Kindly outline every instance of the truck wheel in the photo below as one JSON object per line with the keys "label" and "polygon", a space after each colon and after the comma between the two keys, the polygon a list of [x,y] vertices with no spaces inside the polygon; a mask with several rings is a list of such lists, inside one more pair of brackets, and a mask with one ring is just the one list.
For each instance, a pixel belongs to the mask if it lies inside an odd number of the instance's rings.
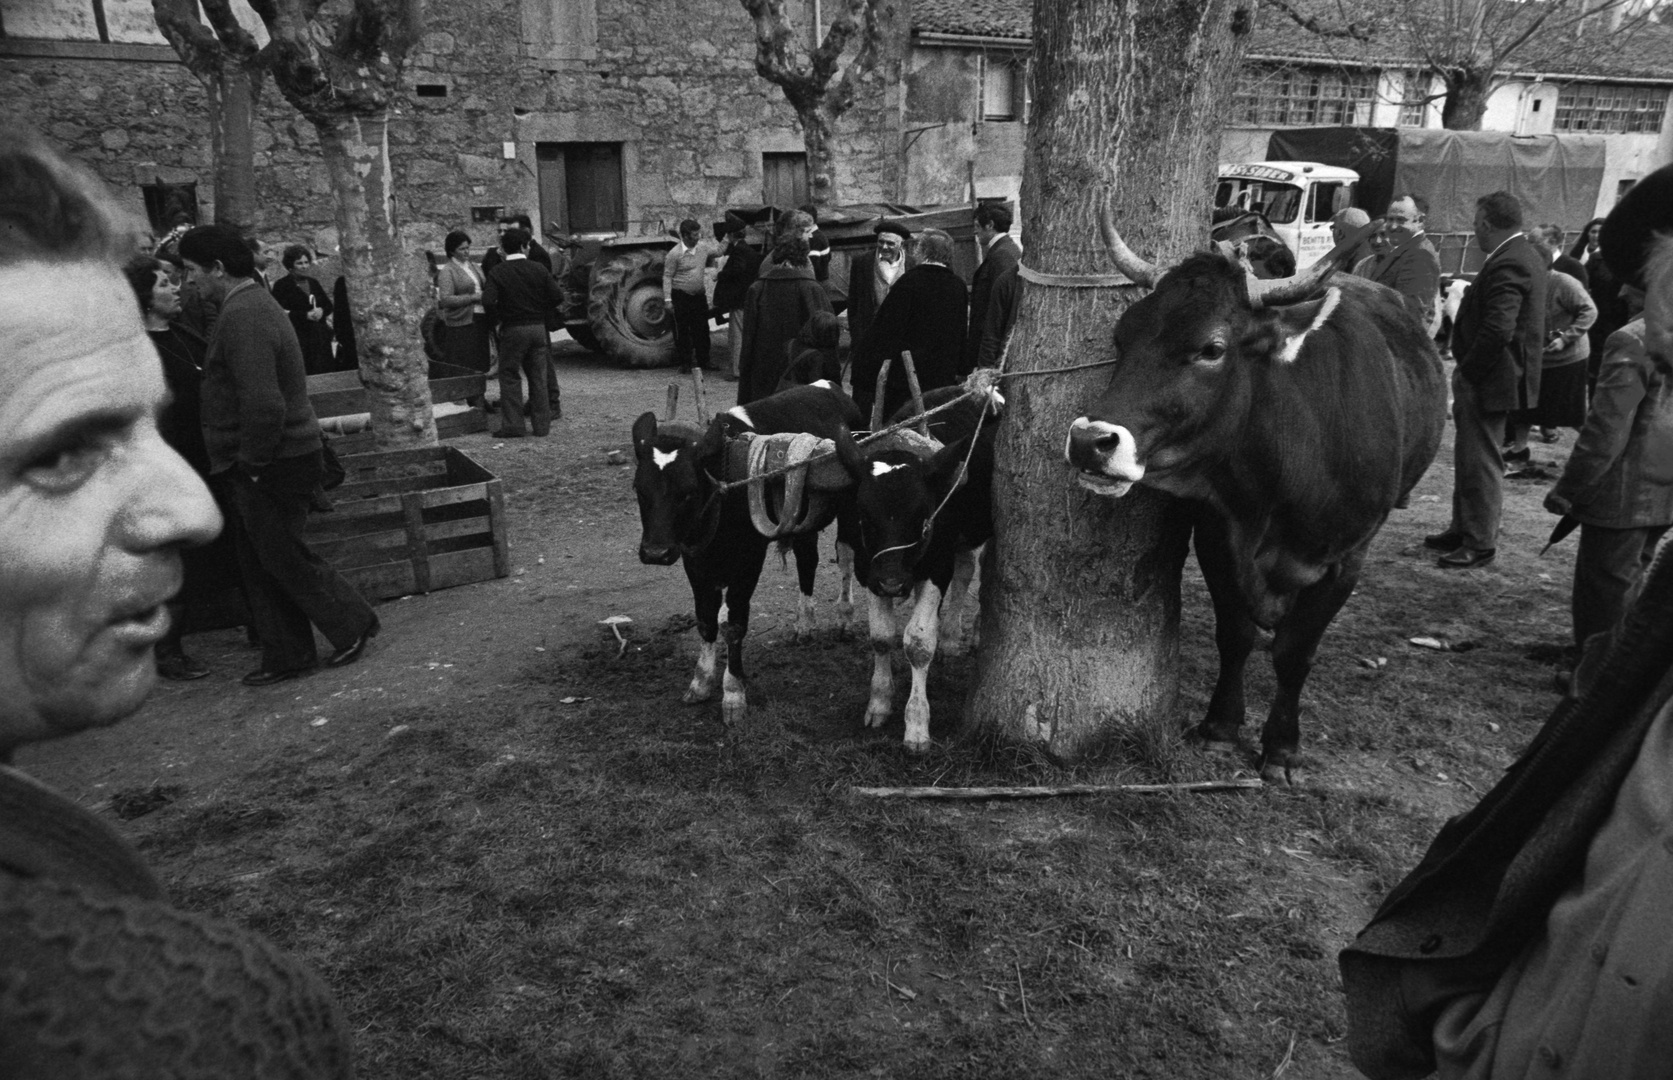
{"label": "truck wheel", "polygon": [[673,318],[662,292],[663,253],[656,251],[640,251],[616,255],[602,255],[591,276],[587,313],[598,350],[630,367],[649,368],[670,365],[674,358]]}

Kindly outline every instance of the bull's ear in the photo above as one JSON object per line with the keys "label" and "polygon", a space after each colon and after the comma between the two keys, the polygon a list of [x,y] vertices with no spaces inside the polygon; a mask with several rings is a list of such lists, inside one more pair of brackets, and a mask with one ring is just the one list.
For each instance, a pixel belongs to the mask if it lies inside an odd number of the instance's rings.
{"label": "bull's ear", "polygon": [[866,473],[866,461],[864,453],[853,438],[848,425],[845,423],[840,425],[834,441],[838,459],[846,471],[858,482]]}
{"label": "bull's ear", "polygon": [[1270,355],[1273,360],[1282,363],[1293,363],[1297,358],[1308,336],[1321,328],[1336,310],[1340,300],[1340,288],[1330,288],[1320,299],[1268,309],[1257,323],[1258,328],[1253,343],[1256,351]]}
{"label": "bull's ear", "polygon": [[657,418],[654,412],[647,411],[637,418],[632,428],[632,438],[636,455],[640,457],[648,457],[654,444],[658,426]]}
{"label": "bull's ear", "polygon": [[695,447],[696,460],[702,461],[720,453],[726,446],[725,424],[724,426],[725,414],[721,413],[712,417],[710,424]]}

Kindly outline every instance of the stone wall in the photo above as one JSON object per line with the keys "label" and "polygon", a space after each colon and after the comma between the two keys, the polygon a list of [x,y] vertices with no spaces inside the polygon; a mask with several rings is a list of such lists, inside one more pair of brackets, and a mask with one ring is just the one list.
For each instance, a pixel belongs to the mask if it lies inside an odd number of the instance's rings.
{"label": "stone wall", "polygon": [[[753,27],[738,0],[564,0],[591,5],[598,40],[577,59],[558,59],[527,42],[521,2],[551,4],[554,0],[469,0],[427,6],[427,32],[408,64],[402,93],[390,117],[390,153],[397,180],[398,215],[408,249],[438,249],[447,230],[463,227],[482,243],[495,236],[492,223],[471,223],[472,206],[505,206],[539,214],[537,143],[621,142],[628,218],[634,231],[660,232],[687,215],[712,220],[724,206],[762,202],[762,153],[802,151],[801,133],[781,90],[755,75]],[[139,183],[197,180],[201,207],[212,211],[213,189],[204,89],[164,48],[82,45],[64,51],[82,55],[17,55],[51,50],[46,43],[0,42],[0,93],[19,116],[100,172],[136,211],[142,207]],[[331,251],[336,239],[329,189],[314,131],[269,83],[263,90],[257,137],[258,231],[271,242],[307,241]],[[852,202],[899,199],[898,64],[870,81],[856,105],[838,124],[838,200]],[[420,96],[418,87],[444,88],[445,96]]]}

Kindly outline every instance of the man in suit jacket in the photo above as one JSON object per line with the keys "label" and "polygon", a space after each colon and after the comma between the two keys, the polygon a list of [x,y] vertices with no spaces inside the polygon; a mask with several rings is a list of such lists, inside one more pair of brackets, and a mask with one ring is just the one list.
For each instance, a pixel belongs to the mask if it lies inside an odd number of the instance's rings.
{"label": "man in suit jacket", "polygon": [[1468,569],[1489,564],[1494,558],[1502,511],[1503,445],[1509,413],[1537,404],[1545,330],[1547,265],[1522,230],[1522,206],[1512,194],[1501,191],[1478,198],[1474,228],[1477,245],[1488,257],[1463,299],[1455,322],[1451,347],[1457,364],[1453,377],[1455,440],[1452,516],[1447,531],[1425,538],[1425,545],[1444,552],[1438,564],[1445,569]]}
{"label": "man in suit jacket", "polygon": [[969,320],[964,352],[958,374],[962,378],[976,366],[983,347],[983,338],[988,321],[988,314],[993,298],[993,284],[1003,272],[1016,266],[1020,260],[1021,250],[1008,234],[1013,221],[1010,212],[1003,206],[981,205],[974,212],[975,236],[983,251],[983,257],[971,280]]}
{"label": "man in suit jacket", "polygon": [[883,416],[889,416],[912,398],[900,353],[910,352],[922,392],[959,383],[958,368],[963,351],[968,307],[968,292],[962,279],[949,266],[953,249],[950,235],[931,228],[920,233],[915,240],[913,265],[888,292],[867,335],[854,348],[852,371],[853,398],[868,418],[876,395],[876,382],[884,357],[893,358],[884,395]]}
{"label": "man in suit jacket", "polygon": [[907,270],[906,249],[912,234],[905,226],[892,222],[882,222],[875,227],[876,242],[874,250],[860,254],[851,261],[846,314],[849,322],[851,348],[857,346],[870,330],[878,308],[894,284]]}
{"label": "man in suit jacket", "polygon": [[[1665,1022],[1673,983],[1667,919],[1673,802],[1673,554],[1664,548],[1624,621],[1591,639],[1567,696],[1516,763],[1473,810],[1445,825],[1416,869],[1399,884],[1340,960],[1346,996],[1350,1054],[1357,1068],[1375,1080],[1423,1076],[1440,1067],[1446,1075],[1640,1078],[1665,1075],[1673,1050],[1673,1028]],[[1646,348],[1660,379],[1673,374],[1673,336],[1659,352],[1648,344],[1658,334],[1673,335],[1673,240],[1645,251],[1650,235],[1673,224],[1673,167],[1666,167],[1666,189],[1623,201],[1610,216],[1625,234],[1603,245],[1611,269],[1665,303],[1646,323]]]}
{"label": "man in suit jacket", "polygon": [[1420,196],[1408,193],[1393,201],[1384,215],[1383,237],[1389,245],[1367,265],[1364,277],[1398,291],[1415,318],[1431,335],[1438,328],[1440,268],[1437,251],[1424,232],[1428,202]]}

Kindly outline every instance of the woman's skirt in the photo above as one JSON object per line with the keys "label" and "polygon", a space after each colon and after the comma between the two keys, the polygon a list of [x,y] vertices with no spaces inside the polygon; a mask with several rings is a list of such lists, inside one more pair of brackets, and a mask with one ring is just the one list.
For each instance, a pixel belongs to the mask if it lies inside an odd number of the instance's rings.
{"label": "woman's skirt", "polygon": [[1564,427],[1578,429],[1584,425],[1587,409],[1587,364],[1582,360],[1544,369],[1541,373],[1538,402],[1534,408],[1515,412],[1512,422],[1550,428]]}
{"label": "woman's skirt", "polygon": [[486,372],[490,365],[489,338],[486,315],[477,314],[469,325],[461,326],[446,325],[442,328],[442,344],[447,364],[476,372]]}

